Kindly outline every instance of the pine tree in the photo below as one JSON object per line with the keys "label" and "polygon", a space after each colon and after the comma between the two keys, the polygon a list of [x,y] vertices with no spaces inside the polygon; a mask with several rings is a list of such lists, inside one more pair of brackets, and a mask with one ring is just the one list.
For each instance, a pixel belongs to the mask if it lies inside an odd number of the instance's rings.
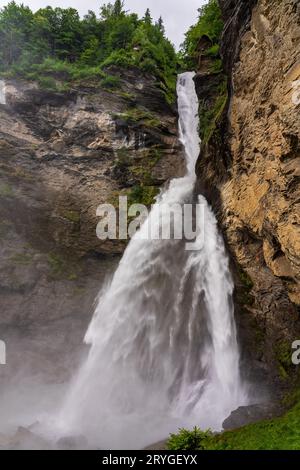
{"label": "pine tree", "polygon": [[143,21],[147,24],[152,24],[152,19],[151,15],[150,10],[148,7],[145,13],[145,17],[144,15]]}
{"label": "pine tree", "polygon": [[114,4],[113,11],[114,16],[116,16],[117,17],[122,15],[123,13],[124,15],[124,1],[122,0],[116,0]]}
{"label": "pine tree", "polygon": [[156,24],[159,30],[164,34],[165,34],[165,29],[162,16],[160,16]]}

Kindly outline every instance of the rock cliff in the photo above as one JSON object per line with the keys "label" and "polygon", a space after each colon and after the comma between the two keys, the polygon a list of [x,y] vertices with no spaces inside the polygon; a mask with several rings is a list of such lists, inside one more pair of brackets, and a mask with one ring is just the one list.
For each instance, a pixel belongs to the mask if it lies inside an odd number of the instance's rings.
{"label": "rock cliff", "polygon": [[120,76],[120,87],[109,89],[94,85],[77,86],[62,93],[39,88],[35,83],[7,79],[0,107],[0,260],[1,327],[17,324],[22,328],[34,326],[39,335],[45,318],[61,321],[67,312],[75,318],[85,312],[86,323],[92,311],[92,306],[102,279],[115,263],[103,259],[104,255],[118,255],[125,249],[126,241],[100,241],[95,234],[98,220],[95,209],[102,203],[118,203],[118,195],[128,195],[129,201],[150,204],[162,185],[169,179],[184,172],[184,160],[177,134],[177,110],[168,104],[153,78],[134,69],[126,71],[111,67],[110,74]]}
{"label": "rock cliff", "polygon": [[[237,288],[237,302],[240,311],[239,320],[246,347],[263,367],[267,363],[270,373],[284,382],[296,369],[291,362],[291,342],[300,337],[299,307],[300,303],[300,221],[299,216],[300,98],[300,5],[298,0],[246,0],[220,0],[225,24],[221,48],[225,72],[228,78],[228,99],[207,142],[203,144],[197,167],[200,190],[204,191],[215,208],[230,251],[235,264],[235,273]],[[209,73],[203,74],[200,68],[195,80],[199,96],[202,97],[203,82],[209,89],[217,77]]]}

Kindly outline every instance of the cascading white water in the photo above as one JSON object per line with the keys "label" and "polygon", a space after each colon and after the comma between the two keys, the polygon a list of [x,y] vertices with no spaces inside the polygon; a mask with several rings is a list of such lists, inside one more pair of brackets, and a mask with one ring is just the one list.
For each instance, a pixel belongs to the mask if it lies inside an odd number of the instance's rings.
{"label": "cascading white water", "polygon": [[[233,284],[222,238],[219,234],[215,218],[205,199],[200,196],[199,201],[205,208],[204,224],[200,229],[197,241],[199,250],[185,251],[185,242],[181,240],[146,240],[137,235],[130,242],[109,286],[102,293],[92,321],[84,340],[91,345],[89,355],[72,384],[69,395],[60,415],[60,423],[63,433],[79,433],[88,437],[89,445],[101,448],[137,449],[162,439],[182,426],[189,427],[197,425],[203,428],[221,429],[222,422],[231,411],[246,401],[239,373],[239,357],[232,301]],[[186,73],[179,76],[177,89],[178,95],[180,138],[185,148],[187,165],[187,176],[173,180],[154,206],[151,214],[140,230],[147,233],[151,218],[162,204],[187,203],[193,201],[193,191],[196,178],[194,168],[199,152],[198,121],[198,103],[193,80],[193,73]],[[204,244],[200,243],[204,232]]]}
{"label": "cascading white water", "polygon": [[5,87],[5,82],[2,80],[0,80],[0,104],[6,104]]}

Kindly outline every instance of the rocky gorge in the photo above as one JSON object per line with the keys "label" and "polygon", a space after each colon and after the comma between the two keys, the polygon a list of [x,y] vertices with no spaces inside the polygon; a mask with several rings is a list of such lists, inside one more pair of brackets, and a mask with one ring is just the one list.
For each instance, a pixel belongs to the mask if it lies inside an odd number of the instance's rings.
{"label": "rocky gorge", "polygon": [[[225,25],[221,41],[221,52],[224,68],[220,73],[211,73],[206,63],[201,61],[195,80],[200,102],[212,107],[221,100],[210,135],[203,143],[198,163],[198,178],[199,190],[204,192],[215,209],[232,257],[236,282],[236,301],[239,312],[239,325],[246,350],[258,364],[283,386],[289,386],[298,374],[298,370],[291,362],[291,345],[300,335],[299,310],[299,244],[300,240],[299,217],[299,141],[300,119],[296,88],[300,75],[299,61],[300,45],[300,6],[298,1],[257,1],[221,0],[220,5]],[[224,74],[227,81],[227,92],[219,84],[224,82]]]}
{"label": "rocky gorge", "polygon": [[[64,384],[86,353],[86,346],[78,347],[90,321],[99,293],[99,286],[105,286],[117,266],[127,244],[124,240],[99,240],[96,235],[98,205],[108,203],[117,206],[119,196],[126,195],[130,203],[152,204],[158,194],[172,179],[186,174],[184,151],[179,139],[177,106],[166,97],[165,88],[155,75],[132,65],[110,65],[104,69],[109,78],[66,83],[63,71],[49,74],[56,85],[51,88],[36,80],[15,76],[4,77],[0,82],[0,292],[2,311],[0,320],[1,336],[7,341],[8,367],[0,369],[0,376],[5,384],[5,395],[0,411],[5,416],[12,391],[20,386],[20,376],[42,375],[49,384]],[[204,33],[197,38],[195,86],[199,101],[201,150],[196,167],[197,179],[195,195],[203,194],[213,208],[230,257],[230,265],[235,284],[234,300],[243,378],[250,386],[254,404],[238,407],[224,423],[224,429],[229,430],[264,419],[268,421],[284,413],[291,403],[282,399],[299,390],[299,368],[291,362],[292,342],[300,338],[300,223],[299,218],[300,94],[300,4],[298,0],[219,0],[224,28],[218,42],[219,52],[211,54],[216,42]],[[30,439],[30,431],[20,428],[23,433]],[[16,447],[23,445],[17,433]],[[41,393],[40,379],[35,392]],[[223,440],[216,442],[223,449]]]}

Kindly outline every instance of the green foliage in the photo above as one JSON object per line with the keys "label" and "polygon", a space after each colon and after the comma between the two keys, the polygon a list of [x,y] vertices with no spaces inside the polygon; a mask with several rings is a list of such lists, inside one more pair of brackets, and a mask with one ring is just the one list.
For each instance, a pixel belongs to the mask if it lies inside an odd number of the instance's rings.
{"label": "green foliage", "polygon": [[142,204],[148,207],[152,205],[155,201],[155,197],[159,194],[159,188],[155,186],[151,186],[135,185],[131,190],[128,195],[128,204],[129,206],[136,203]]}
{"label": "green foliage", "polygon": [[207,55],[214,57],[219,55],[219,42],[223,27],[223,22],[219,5],[217,0],[209,0],[208,3],[199,9],[199,17],[198,22],[189,29],[185,36],[185,40],[181,47],[182,51],[181,52],[185,63],[189,66],[194,66],[198,57],[197,46],[201,37],[206,36],[211,40],[212,46],[207,50]]}
{"label": "green foliage", "polygon": [[222,450],[300,450],[300,401],[294,407],[283,416],[275,419],[258,422],[233,431],[229,431],[214,437],[211,441],[207,443],[207,449]]}
{"label": "green foliage", "polygon": [[171,435],[167,443],[168,450],[205,450],[205,442],[213,436],[210,430],[203,432],[197,426],[191,431],[184,429],[180,429],[178,434],[171,434]]}
{"label": "green foliage", "polygon": [[47,89],[50,90],[55,90],[57,89],[57,85],[55,79],[52,77],[40,76],[42,77],[38,77],[37,79],[41,88]]}
{"label": "green foliage", "polygon": [[215,100],[213,106],[207,106],[207,102],[201,102],[201,100],[199,104],[200,126],[200,135],[203,143],[207,143],[211,137],[216,127],[216,125],[222,114],[227,103],[228,96],[227,89],[227,81],[225,76],[215,91]]}
{"label": "green foliage", "polygon": [[104,88],[111,89],[115,89],[119,87],[120,87],[120,80],[118,77],[114,76],[107,76],[101,80],[100,85]]}
{"label": "green foliage", "polygon": [[220,48],[219,44],[215,44],[211,46],[206,52],[207,55],[213,57],[218,56],[219,54]]}
{"label": "green foliage", "polygon": [[[234,430],[212,435],[200,432],[182,430],[176,435],[171,435],[168,445],[170,450],[236,450],[300,450],[300,408],[299,391],[292,398],[293,407],[281,417],[263,421]],[[196,436],[199,432],[199,437]]]}
{"label": "green foliage", "polygon": [[278,364],[278,368],[279,374],[282,380],[287,380],[293,368],[292,359],[292,353],[291,344],[289,341],[283,340],[274,345],[274,349]]}
{"label": "green foliage", "polygon": [[244,287],[249,291],[251,291],[254,286],[254,284],[250,276],[241,268],[240,267],[239,274],[240,280]]}
{"label": "green foliage", "polygon": [[[23,5],[18,5],[13,1],[0,10],[0,74],[6,76],[19,76],[34,80],[38,79],[43,87],[54,90],[57,85],[49,80],[49,74],[55,74],[55,78],[64,81],[96,79],[104,68],[113,65],[124,67],[136,67],[155,76],[158,84],[165,92],[167,99],[174,99],[175,84],[178,61],[174,48],[164,35],[163,22],[161,18],[154,25],[149,8],[142,20],[137,15],[125,12],[123,0],[101,6],[99,19],[91,10],[82,20],[74,8],[65,9],[48,7],[40,9],[35,13]],[[113,88],[112,81],[102,77],[104,86]]]}
{"label": "green foliage", "polygon": [[119,118],[121,118],[129,124],[138,124],[154,128],[158,127],[161,125],[161,121],[154,115],[145,109],[136,107],[135,107],[127,109],[124,113],[120,114],[118,114],[114,117]]}

